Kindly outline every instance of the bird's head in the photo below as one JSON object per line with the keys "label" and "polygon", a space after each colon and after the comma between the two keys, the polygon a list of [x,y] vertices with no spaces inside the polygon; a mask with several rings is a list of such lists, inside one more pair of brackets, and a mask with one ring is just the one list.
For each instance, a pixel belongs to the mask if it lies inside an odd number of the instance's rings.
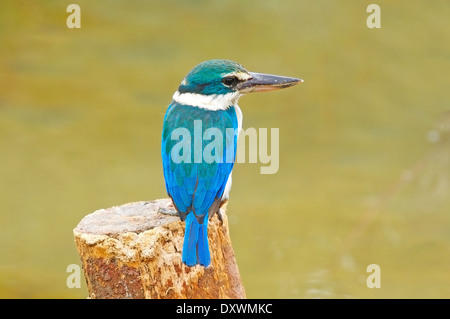
{"label": "bird's head", "polygon": [[183,80],[172,98],[177,102],[181,104],[190,105],[212,110],[225,109],[235,104],[241,95],[248,93],[255,92],[270,91],[290,87],[304,81],[296,78],[249,72],[243,66],[235,62],[228,60],[208,60],[194,67]]}

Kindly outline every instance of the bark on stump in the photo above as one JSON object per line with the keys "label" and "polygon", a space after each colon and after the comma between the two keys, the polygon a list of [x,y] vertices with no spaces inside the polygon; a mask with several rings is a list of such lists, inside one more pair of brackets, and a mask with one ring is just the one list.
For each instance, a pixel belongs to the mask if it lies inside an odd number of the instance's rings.
{"label": "bark on stump", "polygon": [[230,239],[227,216],[223,213],[223,225],[216,215],[208,222],[208,236],[211,254],[211,264],[208,268],[198,265],[190,268],[181,262],[181,256],[185,224],[177,217],[159,213],[159,208],[174,210],[170,199],[160,199],[149,202],[136,202],[97,211],[83,218],[74,231],[75,243],[82,262],[90,298],[246,298]]}

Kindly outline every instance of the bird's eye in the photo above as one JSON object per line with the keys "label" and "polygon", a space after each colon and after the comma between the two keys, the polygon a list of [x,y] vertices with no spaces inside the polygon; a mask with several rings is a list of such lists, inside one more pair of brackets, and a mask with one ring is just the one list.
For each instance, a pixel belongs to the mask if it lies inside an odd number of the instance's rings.
{"label": "bird's eye", "polygon": [[226,77],[222,79],[222,83],[226,86],[229,87],[233,87],[238,83],[238,79],[237,78],[232,76],[233,77]]}

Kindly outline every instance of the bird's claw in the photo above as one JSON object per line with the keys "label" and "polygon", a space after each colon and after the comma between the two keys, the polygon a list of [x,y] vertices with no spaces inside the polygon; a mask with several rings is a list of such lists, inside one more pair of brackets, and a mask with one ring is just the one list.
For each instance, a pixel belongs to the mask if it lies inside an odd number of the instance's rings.
{"label": "bird's claw", "polygon": [[223,217],[221,209],[222,210],[220,207],[219,210],[216,212],[221,223],[222,225],[223,223]]}
{"label": "bird's claw", "polygon": [[176,209],[165,208],[163,207],[159,207],[158,209],[158,213],[164,214],[166,215],[179,217],[180,215]]}

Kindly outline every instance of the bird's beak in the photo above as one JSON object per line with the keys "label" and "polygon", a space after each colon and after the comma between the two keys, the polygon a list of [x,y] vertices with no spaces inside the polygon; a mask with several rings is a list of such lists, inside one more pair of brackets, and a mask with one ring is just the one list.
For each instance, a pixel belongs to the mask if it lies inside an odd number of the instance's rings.
{"label": "bird's beak", "polygon": [[289,77],[259,73],[249,72],[251,78],[237,85],[239,92],[244,93],[258,92],[271,91],[289,87],[291,87],[304,81],[301,79]]}

